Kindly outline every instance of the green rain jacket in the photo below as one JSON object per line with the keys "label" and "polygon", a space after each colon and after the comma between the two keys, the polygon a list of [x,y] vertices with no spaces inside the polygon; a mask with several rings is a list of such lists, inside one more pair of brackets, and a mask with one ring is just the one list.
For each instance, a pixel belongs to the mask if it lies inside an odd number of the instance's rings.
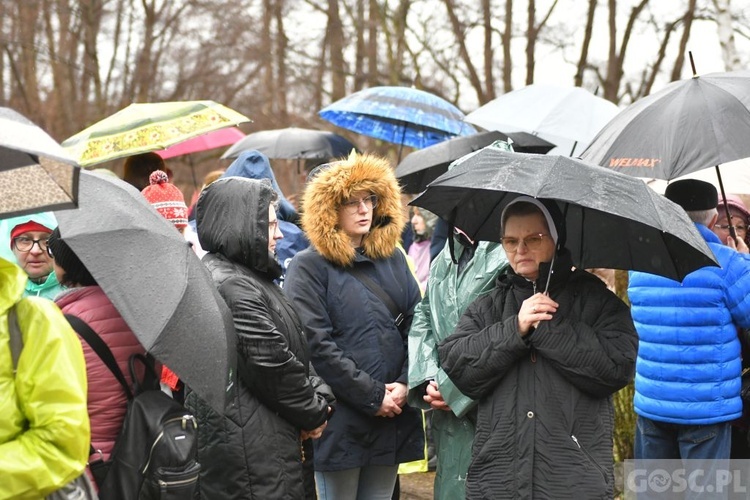
{"label": "green rain jacket", "polygon": [[[16,264],[16,258],[11,248],[10,233],[15,226],[31,221],[34,221],[52,230],[58,226],[57,222],[52,212],[43,212],[35,214],[18,216],[12,218],[0,220],[0,257]],[[53,270],[48,276],[44,283],[37,284],[28,279],[25,284],[25,289],[24,296],[38,296],[53,300],[59,293],[65,289],[59,282]]]}
{"label": "green rain jacket", "polygon": [[[462,314],[471,302],[493,289],[497,277],[509,263],[499,243],[479,242],[473,257],[458,276],[447,245],[431,264],[430,275],[425,296],[416,308],[408,340],[409,363],[408,382],[409,387],[408,400],[409,405],[425,409],[431,408],[423,400],[425,382],[435,380],[444,399],[453,412],[433,411],[432,420],[432,431],[437,451],[437,470],[434,489],[434,499],[448,499],[465,498],[465,480],[471,457],[471,450],[474,434],[474,424],[465,416],[474,406],[474,402],[459,391],[440,367],[437,348],[439,342],[452,334]],[[456,259],[460,257],[465,248],[456,242],[455,249]]]}
{"label": "green rain jacket", "polygon": [[[0,499],[40,499],[71,481],[83,472],[88,458],[90,433],[87,405],[87,386],[85,362],[80,341],[54,302],[31,297],[22,299],[27,276],[21,269],[4,259],[0,259]],[[9,341],[8,313],[14,302],[24,345],[14,376]]]}

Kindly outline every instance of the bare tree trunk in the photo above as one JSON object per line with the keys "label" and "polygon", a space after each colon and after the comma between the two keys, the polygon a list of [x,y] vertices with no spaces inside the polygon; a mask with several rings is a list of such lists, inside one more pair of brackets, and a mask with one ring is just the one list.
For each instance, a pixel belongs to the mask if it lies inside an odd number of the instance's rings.
{"label": "bare tree trunk", "polygon": [[288,108],[287,103],[288,99],[287,90],[287,68],[286,61],[288,40],[285,31],[283,19],[283,14],[284,0],[276,0],[274,7],[274,11],[277,30],[276,31],[276,50],[275,57],[277,73],[276,80],[276,90],[278,106],[278,114],[279,118],[282,123],[288,123]]}
{"label": "bare tree trunk", "polygon": [[584,31],[584,36],[581,53],[577,66],[577,69],[574,80],[574,86],[580,87],[583,83],[584,72],[588,63],[588,54],[593,31],[593,26],[596,8],[598,3],[597,0],[589,0],[586,23]]}
{"label": "bare tree trunk", "polygon": [[535,49],[537,33],[535,26],[536,19],[536,0],[527,0],[528,2],[527,14],[526,47],[526,73],[525,84],[528,85],[532,84],[534,79],[535,63]]}
{"label": "bare tree trunk", "polygon": [[458,44],[459,53],[468,74],[469,80],[475,92],[480,103],[485,103],[487,99],[484,93],[482,83],[479,78],[478,73],[472,61],[465,43],[464,29],[456,14],[453,0],[444,0],[445,5],[457,46]]}
{"label": "bare tree trunk", "polygon": [[696,0],[690,0],[689,3],[688,8],[683,17],[683,31],[679,46],[679,50],[678,55],[675,60],[675,64],[671,76],[671,81],[675,81],[681,79],[682,69],[684,64],[686,51],[696,7]]}
{"label": "bare tree trunk", "polygon": [[368,63],[367,78],[367,82],[370,87],[380,85],[380,79],[378,61],[378,28],[380,24],[380,11],[376,0],[369,0],[368,9],[369,13],[368,18],[367,62]]}
{"label": "bare tree trunk", "polygon": [[742,69],[741,60],[736,48],[734,36],[734,29],[732,17],[731,0],[713,0],[713,4],[716,10],[716,19],[719,42],[721,46],[724,65],[726,71],[733,71]]}
{"label": "bare tree trunk", "polygon": [[642,11],[650,0],[641,0],[636,6],[632,8],[618,52],[617,45],[616,20],[617,0],[609,0],[609,54],[607,66],[607,73],[603,83],[604,91],[604,98],[615,103],[619,102],[619,95],[618,95],[624,72],[623,66],[630,38],[636,21]]}
{"label": "bare tree trunk", "polygon": [[273,0],[263,0],[262,25],[260,31],[260,48],[262,72],[263,90],[264,99],[261,111],[263,116],[270,118],[275,114],[275,87],[273,65],[273,43],[272,30],[273,8]]}
{"label": "bare tree trunk", "polygon": [[36,47],[36,29],[40,11],[41,2],[16,2],[18,21],[14,27],[17,30],[11,40],[18,40],[15,49],[8,50],[8,57],[12,65],[14,84],[12,88],[11,105],[20,111],[31,120],[44,126],[43,118],[40,105]]}
{"label": "bare tree trunk", "polygon": [[346,70],[343,54],[344,46],[344,37],[342,24],[339,12],[339,7],[338,0],[328,0],[328,28],[330,67],[332,83],[332,100],[335,101],[346,96],[346,91],[345,82]]}
{"label": "bare tree trunk", "polygon": [[364,0],[357,0],[356,5],[355,41],[355,48],[354,92],[362,89],[366,80],[364,66],[366,58],[365,31],[365,13]]}
{"label": "bare tree trunk", "polygon": [[492,8],[490,0],[482,0],[482,8],[484,31],[484,47],[483,51],[484,59],[483,63],[484,71],[484,91],[485,101],[480,100],[480,104],[490,101],[496,97],[493,72],[494,64],[494,51],[492,45],[493,32],[492,27]]}
{"label": "bare tree trunk", "polygon": [[504,30],[502,34],[503,56],[503,84],[504,92],[509,92],[513,89],[512,84],[512,70],[513,66],[511,48],[513,26],[512,22],[513,16],[513,0],[505,0],[505,17]]}

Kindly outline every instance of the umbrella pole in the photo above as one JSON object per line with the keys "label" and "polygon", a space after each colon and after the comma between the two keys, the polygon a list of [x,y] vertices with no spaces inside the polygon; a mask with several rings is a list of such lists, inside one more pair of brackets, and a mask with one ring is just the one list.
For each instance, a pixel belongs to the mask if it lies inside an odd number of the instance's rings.
{"label": "umbrella pole", "polygon": [[570,152],[569,157],[573,157],[574,152],[577,146],[578,141],[576,140],[574,143]]}
{"label": "umbrella pole", "polygon": [[199,188],[196,175],[195,169],[195,165],[192,157],[188,155],[188,162],[190,166],[192,178],[195,190]]}
{"label": "umbrella pole", "polygon": [[399,143],[399,147],[398,154],[397,164],[400,163],[401,159],[402,152],[407,126],[406,122],[402,122],[403,126],[401,139]]}
{"label": "umbrella pole", "polygon": [[722,198],[723,200],[723,205],[727,220],[727,223],[729,227],[730,235],[735,241],[737,237],[733,225],[731,221],[730,213],[728,209],[727,199],[724,188],[723,183],[720,172],[719,166],[716,164],[715,168],[717,175]]}

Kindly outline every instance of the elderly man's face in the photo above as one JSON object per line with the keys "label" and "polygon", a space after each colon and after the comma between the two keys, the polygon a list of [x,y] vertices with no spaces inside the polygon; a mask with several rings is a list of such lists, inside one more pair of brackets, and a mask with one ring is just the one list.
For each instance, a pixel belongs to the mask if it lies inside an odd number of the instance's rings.
{"label": "elderly man's face", "polygon": [[539,276],[539,263],[551,261],[555,251],[555,244],[550,234],[548,226],[544,217],[541,213],[533,213],[528,215],[513,215],[506,220],[503,237],[503,244],[512,269],[519,275],[531,280],[536,280]]}
{"label": "elderly man's face", "polygon": [[[46,251],[47,247],[46,242],[51,233],[40,231],[29,231],[20,234],[14,239],[12,249],[19,265],[27,274],[33,280],[38,280],[47,276],[53,271],[53,261]],[[26,250],[18,249],[19,245]],[[31,244],[30,248],[27,247]]]}

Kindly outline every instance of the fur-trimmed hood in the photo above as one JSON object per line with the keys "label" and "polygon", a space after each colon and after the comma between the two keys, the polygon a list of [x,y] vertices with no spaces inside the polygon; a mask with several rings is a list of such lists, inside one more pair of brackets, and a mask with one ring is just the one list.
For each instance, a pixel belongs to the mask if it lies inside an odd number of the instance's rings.
{"label": "fur-trimmed hood", "polygon": [[306,187],[302,202],[302,225],[312,245],[323,257],[339,266],[351,266],[355,258],[355,249],[351,247],[350,239],[338,226],[339,209],[340,203],[349,198],[354,191],[370,191],[378,197],[378,203],[374,210],[372,227],[363,241],[362,249],[365,255],[371,259],[385,258],[392,255],[399,241],[406,221],[401,204],[401,191],[390,164],[386,159],[374,155],[353,153],[345,160],[332,163],[320,169],[319,173],[311,179]]}

